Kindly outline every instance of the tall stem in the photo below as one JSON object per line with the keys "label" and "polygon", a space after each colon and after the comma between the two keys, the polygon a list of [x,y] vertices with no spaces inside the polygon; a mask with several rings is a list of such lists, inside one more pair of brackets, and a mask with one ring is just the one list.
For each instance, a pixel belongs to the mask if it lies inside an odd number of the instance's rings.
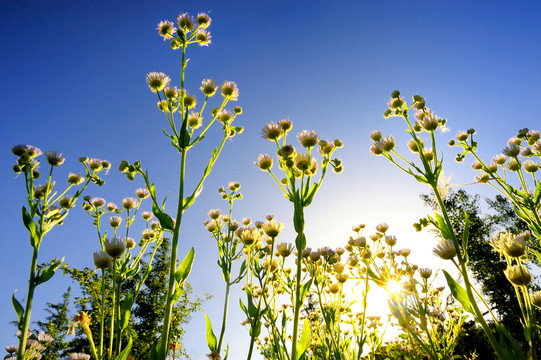
{"label": "tall stem", "polygon": [[230,288],[230,282],[228,281],[226,285],[226,289],[224,303],[223,315],[221,331],[217,349],[218,353],[220,353],[221,347],[222,345],[225,332],[226,325],[228,313],[229,296]]}
{"label": "tall stem", "polygon": [[110,331],[109,348],[108,352],[109,358],[111,360],[113,359],[113,342],[114,336],[115,314],[115,287],[116,267],[116,263],[117,259],[113,259],[112,283],[112,297],[111,304],[112,309],[111,320]]}
{"label": "tall stem", "polygon": [[[294,308],[294,316],[293,333],[292,344],[291,359],[297,359],[297,348],[298,332],[300,312],[301,303],[300,298],[301,275],[302,261],[302,252],[304,249],[297,248],[297,260],[296,283],[295,289]],[[301,239],[304,235],[302,230],[298,235]]]}
{"label": "tall stem", "polygon": [[99,358],[103,360],[103,352],[104,332],[105,300],[105,272],[103,268],[101,271],[102,275],[101,282],[101,295],[100,328],[100,337],[99,354]]}
{"label": "tall stem", "polygon": [[26,305],[24,309],[23,326],[21,330],[19,345],[17,353],[17,359],[24,359],[23,355],[25,351],[27,340],[27,335],[29,327],[33,297],[35,286],[35,276],[37,265],[37,260],[39,248],[39,241],[34,248],[33,253],[31,264],[29,280],[27,300],[26,301]]}
{"label": "tall stem", "polygon": [[183,204],[185,172],[186,150],[181,151],[181,158],[180,175],[178,204],[176,224],[175,225],[171,247],[170,265],[168,290],[167,295],[167,301],[165,309],[165,313],[160,345],[160,350],[159,359],[165,360],[168,351],[170,339],[169,338],[170,334],[172,307],[173,309],[173,297],[176,286],[175,272],[176,270],[177,255],[179,235],[183,211]]}

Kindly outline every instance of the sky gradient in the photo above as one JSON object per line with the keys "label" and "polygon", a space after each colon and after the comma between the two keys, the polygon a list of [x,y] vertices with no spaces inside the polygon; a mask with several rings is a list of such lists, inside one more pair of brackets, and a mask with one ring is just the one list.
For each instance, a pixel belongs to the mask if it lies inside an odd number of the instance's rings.
{"label": "sky gradient", "polygon": [[[167,124],[145,82],[145,74],[154,71],[166,72],[175,83],[179,83],[180,52],[175,52],[157,35],[156,26],[160,20],[174,20],[179,13],[210,12],[212,41],[209,47],[189,46],[186,86],[196,92],[203,78],[236,81],[241,92],[237,104],[245,111],[236,121],[246,131],[228,142],[195,205],[188,210],[183,224],[180,257],[193,245],[197,251],[194,269],[189,279],[198,295],[215,294],[203,307],[216,324],[219,320],[224,288],[218,266],[215,245],[202,224],[209,209],[226,207],[216,190],[230,181],[241,181],[244,199],[238,202],[234,217],[260,220],[271,213],[287,226],[281,241],[294,242],[291,205],[282,195],[273,180],[253,164],[260,153],[274,153],[274,145],[261,138],[260,130],[266,123],[290,117],[295,134],[303,130],[316,130],[324,139],[342,139],[344,147],[335,153],[344,163],[343,174],[330,173],[306,215],[308,246],[342,246],[352,234],[350,226],[364,222],[370,230],[385,220],[404,247],[411,247],[420,267],[432,264],[431,250],[436,240],[427,233],[415,233],[411,225],[428,212],[417,195],[429,191],[386,161],[368,153],[370,132],[376,129],[394,136],[402,150],[407,140],[404,124],[397,118],[382,118],[390,92],[398,88],[408,101],[415,93],[426,97],[428,107],[447,120],[450,131],[437,136],[446,160],[445,171],[454,185],[472,183],[471,158],[463,164],[454,164],[455,149],[443,146],[459,129],[476,128],[480,154],[487,159],[501,151],[508,138],[524,127],[541,130],[539,115],[541,111],[541,2],[535,1],[419,1],[414,3],[387,1],[146,1],[1,1],[0,33],[2,80],[0,85],[2,124],[0,156],[3,203],[0,212],[3,235],[0,268],[2,272],[0,335],[3,345],[15,344],[11,295],[16,288],[19,299],[25,297],[31,249],[19,212],[25,200],[24,179],[10,171],[15,159],[10,148],[17,144],[32,144],[44,150],[58,150],[68,159],[55,173],[59,184],[69,171],[80,172],[77,157],[86,156],[110,160],[113,166],[103,187],[89,186],[87,194],[118,203],[143,184],[140,178],[131,184],[116,170],[121,160],[140,160],[157,186],[159,196],[177,196],[178,156],[161,131]],[[64,224],[47,235],[40,251],[40,262],[59,256],[73,267],[93,267],[92,254],[99,246],[90,218],[77,205]],[[248,333],[239,324],[243,317],[237,308],[239,292],[233,293],[229,332],[230,358],[245,358]],[[215,125],[204,142],[190,152],[188,188],[195,184],[221,134]],[[45,287],[38,287],[32,320],[42,319],[45,302],[59,302],[71,280],[58,274]],[[193,359],[205,359],[204,313],[196,313],[185,342]],[[469,192],[493,196],[488,187],[467,186]]]}

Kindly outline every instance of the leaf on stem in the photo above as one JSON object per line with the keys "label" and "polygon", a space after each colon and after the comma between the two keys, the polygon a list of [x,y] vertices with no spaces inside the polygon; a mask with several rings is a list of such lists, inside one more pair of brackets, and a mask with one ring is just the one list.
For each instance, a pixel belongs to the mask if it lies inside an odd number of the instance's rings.
{"label": "leaf on stem", "polygon": [[64,261],[64,257],[60,260],[56,260],[58,259],[53,260],[51,264],[37,275],[35,279],[35,286],[37,286],[47,281],[52,278],[56,271]]}
{"label": "leaf on stem", "polygon": [[217,341],[216,337],[213,332],[211,322],[207,314],[205,314],[206,318],[206,336],[207,344],[209,348],[209,350],[213,351],[217,349]]}
{"label": "leaf on stem", "polygon": [[445,276],[449,287],[454,298],[458,300],[462,305],[465,311],[475,315],[471,307],[471,303],[467,292],[460,284],[453,279],[447,271],[443,270]]}
{"label": "leaf on stem", "polygon": [[128,356],[132,346],[133,342],[132,338],[130,336],[130,339],[127,345],[121,353],[117,356],[115,360],[126,360]]}
{"label": "leaf on stem", "polygon": [[297,349],[297,359],[299,359],[304,353],[308,347],[310,343],[311,336],[310,331],[310,326],[306,318],[304,320],[303,328],[300,340],[299,341]]}
{"label": "leaf on stem", "polygon": [[30,234],[30,238],[31,244],[32,247],[36,247],[39,243],[40,238],[39,236],[39,232],[35,223],[32,217],[28,212],[26,208],[23,206],[22,208],[22,212],[23,222]]}
{"label": "leaf on stem", "polygon": [[188,277],[191,271],[194,259],[195,253],[195,251],[193,247],[192,247],[182,262],[177,269],[175,273],[175,278],[177,282],[179,285],[183,285],[185,281]]}
{"label": "leaf on stem", "polygon": [[130,291],[126,296],[122,304],[120,322],[120,326],[122,330],[126,329],[129,323],[129,321],[131,314],[131,309],[133,305],[134,301],[134,295],[132,291]]}
{"label": "leaf on stem", "polygon": [[15,292],[18,290],[15,290],[12,296],[12,303],[17,315],[18,319],[18,326],[17,326],[20,331],[22,323],[22,318],[24,314],[24,309],[23,307],[15,297]]}

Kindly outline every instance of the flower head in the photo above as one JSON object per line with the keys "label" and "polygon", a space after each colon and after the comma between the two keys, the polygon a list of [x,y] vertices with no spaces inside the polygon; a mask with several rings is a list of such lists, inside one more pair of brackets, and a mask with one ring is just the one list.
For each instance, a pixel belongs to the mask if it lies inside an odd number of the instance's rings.
{"label": "flower head", "polygon": [[34,146],[30,145],[24,145],[20,144],[13,147],[12,150],[13,154],[17,156],[20,156],[24,154],[28,155],[30,157],[36,157],[42,154],[42,151],[38,148]]}
{"label": "flower head", "polygon": [[207,28],[209,27],[211,23],[211,19],[209,15],[205,13],[198,13],[197,18],[197,22],[201,29],[202,28]]}
{"label": "flower head", "polygon": [[277,140],[281,138],[283,134],[283,131],[279,123],[274,122],[270,122],[263,127],[261,131],[261,134],[263,138],[268,140],[273,141]]}
{"label": "flower head", "polygon": [[124,252],[125,250],[125,243],[123,239],[115,236],[109,239],[105,239],[104,246],[105,246],[105,250],[109,256],[113,258],[117,258],[121,256]]}
{"label": "flower head", "polygon": [[201,28],[197,30],[196,36],[195,38],[198,43],[202,46],[208,46],[211,42],[211,37],[212,37],[208,31],[204,29]]}
{"label": "flower head", "polygon": [[93,254],[93,258],[95,266],[99,269],[105,269],[110,267],[112,262],[112,261],[111,257],[106,253],[108,252],[100,251],[95,251]]}
{"label": "flower head", "polygon": [[105,199],[104,199],[100,197],[95,197],[91,199],[90,202],[94,207],[98,208],[103,207],[106,203]]}
{"label": "flower head", "polygon": [[80,175],[82,174],[69,173],[68,178],[68,183],[74,185],[78,185],[84,182],[84,177]]}
{"label": "flower head", "polygon": [[532,280],[532,277],[525,266],[521,265],[514,265],[507,268],[504,272],[507,278],[513,285],[518,286],[526,286],[530,284]]}
{"label": "flower head", "polygon": [[188,119],[188,124],[192,129],[196,129],[200,127],[202,124],[203,117],[198,113],[193,111],[189,114]]}
{"label": "flower head", "polygon": [[298,135],[298,139],[302,146],[306,148],[311,148],[318,144],[319,138],[318,134],[314,131],[310,131],[304,130],[299,134]]}
{"label": "flower head", "polygon": [[109,219],[110,226],[114,228],[118,228],[120,226],[122,219],[120,216],[111,216]]}
{"label": "flower head", "polygon": [[261,238],[261,234],[258,229],[254,228],[247,228],[240,230],[238,236],[240,240],[245,246],[249,246],[256,245],[260,242]]}
{"label": "flower head", "polygon": [[453,259],[456,255],[457,251],[452,240],[447,239],[443,239],[437,246],[433,248],[433,253],[437,256],[445,260],[449,260]]}
{"label": "flower head", "polygon": [[46,155],[47,161],[51,166],[58,166],[63,164],[65,160],[65,159],[62,154],[59,154],[55,151],[46,151]]}
{"label": "flower head", "polygon": [[160,36],[164,37],[164,41],[172,38],[177,29],[174,27],[174,23],[170,21],[161,21],[158,25],[157,29]]}
{"label": "flower head", "polygon": [[215,94],[219,86],[220,85],[214,81],[216,80],[212,79],[207,79],[203,80],[202,85],[200,89],[206,96],[211,97]]}
{"label": "flower head", "polygon": [[284,228],[284,224],[283,223],[279,223],[274,220],[272,220],[263,224],[262,227],[266,235],[272,238],[276,238]]}
{"label": "flower head", "polygon": [[188,32],[192,31],[195,26],[194,21],[194,20],[188,13],[184,13],[177,16],[177,23],[180,29],[184,32]]}
{"label": "flower head", "polygon": [[137,188],[135,191],[136,196],[140,199],[145,199],[149,197],[150,195],[150,193],[148,189],[144,188]]}
{"label": "flower head", "polygon": [[170,80],[170,78],[165,74],[161,72],[152,72],[146,75],[146,77],[147,83],[150,88],[152,92],[157,92],[162,90],[169,84]]}
{"label": "flower head", "polygon": [[137,207],[139,203],[137,199],[130,197],[126,198],[125,197],[122,201],[122,204],[124,208],[124,209],[129,210]]}
{"label": "flower head", "polygon": [[254,163],[262,170],[265,171],[267,171],[271,169],[273,165],[273,161],[272,156],[271,156],[268,154],[261,154],[258,158],[257,162]]}
{"label": "flower head", "polygon": [[237,100],[239,95],[239,91],[236,83],[235,83],[231,81],[225,81],[222,86],[221,92],[224,98],[228,100],[236,101]]}

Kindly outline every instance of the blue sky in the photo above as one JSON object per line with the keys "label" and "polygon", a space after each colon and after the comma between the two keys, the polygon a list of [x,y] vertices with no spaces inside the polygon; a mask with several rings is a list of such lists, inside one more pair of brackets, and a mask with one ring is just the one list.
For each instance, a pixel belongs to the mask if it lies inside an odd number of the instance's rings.
{"label": "blue sky", "polygon": [[[210,47],[189,47],[188,89],[196,90],[203,78],[237,81],[240,91],[239,104],[245,111],[237,120],[246,131],[227,144],[199,199],[185,217],[181,254],[194,245],[197,258],[191,280],[197,294],[211,293],[216,296],[204,306],[215,323],[220,317],[222,287],[221,272],[206,265],[215,263],[217,251],[202,224],[208,210],[226,205],[215,190],[233,180],[241,182],[244,199],[238,203],[236,218],[248,216],[256,220],[271,212],[287,226],[282,241],[293,242],[292,207],[280,194],[273,181],[253,164],[260,153],[274,152],[273,146],[258,135],[263,124],[289,117],[294,123],[294,131],[315,130],[324,138],[341,138],[345,145],[337,155],[343,159],[345,170],[341,175],[330,174],[307,214],[307,238],[310,246],[344,245],[354,224],[364,222],[371,228],[385,220],[393,232],[418,254],[420,266],[429,256],[434,240],[427,234],[416,234],[410,225],[426,213],[417,194],[428,191],[385,161],[368,153],[370,131],[377,129],[395,136],[403,149],[406,139],[403,125],[397,118],[382,119],[390,91],[399,88],[407,99],[418,93],[426,97],[428,106],[449,121],[450,132],[440,135],[443,146],[460,129],[477,128],[481,154],[487,158],[499,152],[519,127],[538,128],[541,109],[541,24],[538,18],[541,7],[539,1],[421,1],[414,2],[374,1],[114,1],[1,1],[0,33],[2,78],[0,103],[2,122],[0,156],[3,203],[0,213],[4,241],[0,259],[2,278],[0,337],[5,346],[14,342],[10,298],[16,288],[20,299],[25,296],[31,250],[19,213],[25,196],[23,180],[10,171],[15,158],[11,153],[12,145],[24,143],[63,153],[68,160],[58,171],[58,182],[70,171],[78,170],[77,158],[84,155],[106,159],[114,164],[103,188],[91,187],[87,193],[118,203],[142,185],[140,180],[130,184],[116,169],[121,160],[141,160],[162,195],[170,192],[173,200],[178,176],[177,155],[161,132],[166,120],[155,107],[156,99],[145,84],[146,73],[162,70],[178,83],[179,55],[158,37],[155,24],[184,12],[210,11],[212,40]],[[99,246],[89,219],[78,206],[63,226],[48,234],[40,252],[40,262],[63,256],[71,266],[92,266],[92,252]],[[70,280],[59,275],[38,290],[33,321],[43,316],[43,303],[59,301]],[[193,182],[199,176],[220,134],[216,126],[202,145],[191,152],[188,167]],[[204,315],[195,314],[186,343],[194,359],[204,359]],[[471,183],[474,174],[468,164],[454,165],[454,150],[442,146],[447,161],[445,170],[454,184]],[[235,308],[231,315],[231,356],[244,357],[247,332],[238,325],[243,316]],[[471,186],[468,191],[494,195],[484,187]]]}

